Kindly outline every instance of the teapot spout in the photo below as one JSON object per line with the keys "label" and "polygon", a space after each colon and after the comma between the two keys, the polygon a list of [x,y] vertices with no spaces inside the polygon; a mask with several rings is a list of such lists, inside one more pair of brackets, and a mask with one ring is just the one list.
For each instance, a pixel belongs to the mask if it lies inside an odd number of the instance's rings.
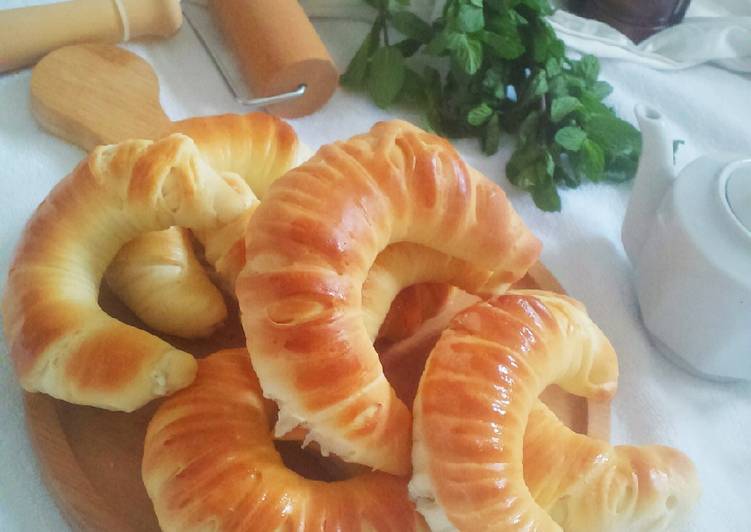
{"label": "teapot spout", "polygon": [[675,178],[675,172],[672,159],[672,143],[666,132],[663,118],[659,111],[639,103],[634,109],[642,135],[642,150],[622,229],[622,241],[626,252],[632,264],[636,266],[643,245],[650,231],[658,208],[665,194],[670,188]]}

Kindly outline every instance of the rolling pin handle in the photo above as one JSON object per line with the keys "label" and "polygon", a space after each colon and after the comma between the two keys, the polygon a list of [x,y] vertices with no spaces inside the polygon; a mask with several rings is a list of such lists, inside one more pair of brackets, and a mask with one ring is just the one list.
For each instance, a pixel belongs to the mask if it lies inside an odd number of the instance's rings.
{"label": "rolling pin handle", "polygon": [[165,36],[172,34],[180,27],[182,20],[179,0],[113,0],[109,2],[100,0],[71,0],[66,2],[12,9],[0,10],[0,72],[16,69],[33,63],[49,52],[66,45],[87,42],[115,43],[131,38],[148,35]]}

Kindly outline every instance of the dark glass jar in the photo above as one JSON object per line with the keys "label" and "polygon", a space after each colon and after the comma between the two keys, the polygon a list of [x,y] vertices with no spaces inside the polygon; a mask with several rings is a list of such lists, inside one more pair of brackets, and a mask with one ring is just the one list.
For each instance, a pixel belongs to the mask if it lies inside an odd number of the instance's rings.
{"label": "dark glass jar", "polygon": [[619,30],[637,43],[663,29],[676,24],[682,20],[691,0],[572,0],[572,7],[583,16],[602,21]]}

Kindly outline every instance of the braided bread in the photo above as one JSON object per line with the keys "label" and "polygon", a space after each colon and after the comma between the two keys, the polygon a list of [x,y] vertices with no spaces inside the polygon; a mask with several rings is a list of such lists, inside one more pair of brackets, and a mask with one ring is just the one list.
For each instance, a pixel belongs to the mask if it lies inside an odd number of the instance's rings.
{"label": "braided bread", "polygon": [[115,410],[132,411],[154,398],[188,385],[193,380],[197,365],[192,356],[143,331],[124,324],[105,314],[97,304],[98,287],[106,268],[124,244],[140,234],[176,225],[193,228],[221,227],[246,212],[254,197],[244,182],[232,174],[218,175],[203,159],[194,142],[187,136],[175,133],[156,142],[132,141],[96,148],[84,161],[55,187],[28,222],[11,266],[3,301],[4,330],[17,375],[26,390],[43,392],[67,401]]}
{"label": "braided bread", "polygon": [[518,279],[538,259],[540,242],[528,231],[498,186],[468,167],[447,141],[404,122],[394,121],[377,124],[369,133],[321,148],[315,156],[274,183],[248,225],[245,268],[238,278],[236,288],[250,355],[265,395],[275,400],[280,408],[276,431],[279,436],[302,423],[322,449],[344,459],[396,474],[406,474],[410,469],[411,416],[405,405],[399,401],[385,378],[361,315],[363,283],[378,253],[392,243],[403,241],[420,244],[492,272],[492,284],[499,287]]}

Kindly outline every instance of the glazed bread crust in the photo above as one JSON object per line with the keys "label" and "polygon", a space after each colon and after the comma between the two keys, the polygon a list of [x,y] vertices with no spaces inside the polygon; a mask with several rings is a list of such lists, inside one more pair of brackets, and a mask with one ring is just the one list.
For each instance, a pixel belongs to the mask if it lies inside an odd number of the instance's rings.
{"label": "glazed bread crust", "polygon": [[144,483],[151,498],[162,530],[169,531],[218,530],[227,532],[285,530],[397,531],[407,532],[427,529],[407,494],[407,480],[379,472],[368,472],[346,480],[327,482],[306,479],[286,467],[274,446],[271,430],[275,409],[273,403],[265,400],[246,351],[239,349],[218,352],[200,361],[195,383],[165,401],[156,412],[147,429],[142,467]]}
{"label": "glazed bread crust", "polygon": [[688,457],[676,449],[659,445],[641,446],[612,446],[607,442],[576,433],[567,427],[543,404],[538,402],[531,412],[524,439],[524,478],[536,502],[550,514],[563,530],[574,532],[658,532],[668,530],[688,514],[699,497],[700,489],[695,467]]}
{"label": "glazed bread crust", "polygon": [[280,435],[303,423],[313,441],[344,459],[395,474],[407,474],[410,469],[411,415],[387,382],[362,317],[362,286],[377,255],[391,243],[404,242],[419,244],[493,272],[493,283],[508,284],[521,277],[537,259],[541,245],[515,213],[501,188],[469,168],[447,141],[404,122],[395,121],[376,124],[369,133],[326,146],[303,165],[290,171],[272,185],[248,225],[245,267],[236,284],[251,359],[266,396],[275,400],[281,410],[275,432]]}
{"label": "glazed bread crust", "polygon": [[590,319],[581,305],[568,297],[540,291],[512,291],[474,305],[457,315],[442,335],[429,357],[421,379],[414,405],[413,477],[410,486],[410,493],[433,530],[561,530],[548,513],[536,503],[525,483],[523,464],[523,442],[529,416],[540,392],[551,383],[557,383],[568,392],[587,397],[606,399],[614,393],[618,375],[616,355],[607,339]]}
{"label": "glazed bread crust", "polygon": [[105,273],[105,279],[112,292],[148,326],[160,332],[185,338],[200,338],[209,336],[227,317],[227,309],[221,292],[210,280],[194,252],[189,231],[185,228],[173,227],[167,230],[144,233],[123,246]]}
{"label": "glazed bread crust", "polygon": [[[206,337],[228,316],[222,295],[204,271],[196,256],[186,232],[177,228],[170,229],[139,236],[122,248],[106,273],[106,281],[115,294],[145,323],[158,331],[187,338]],[[217,172],[230,172],[238,175],[248,184],[257,197],[262,197],[271,182],[287,171],[305,154],[292,127],[281,119],[264,113],[251,113],[242,115],[230,114],[192,118],[174,123],[171,132],[185,134],[193,140],[207,163]],[[205,257],[218,275],[217,281],[227,294],[234,297],[234,281],[245,262],[244,239],[245,227],[258,201],[254,201],[246,214],[221,228],[196,231],[196,235],[204,247]]]}
{"label": "glazed bread crust", "polygon": [[43,392],[67,401],[127,412],[191,383],[197,367],[192,356],[143,331],[124,324],[104,313],[97,303],[99,284],[107,267],[124,243],[145,232],[165,229],[174,225],[193,228],[220,227],[246,212],[254,197],[244,182],[232,174],[217,174],[203,159],[194,142],[184,135],[174,134],[157,141],[128,141],[115,145],[98,147],[78,167],[55,187],[29,220],[12,263],[3,300],[4,333],[19,380],[26,390]]}

